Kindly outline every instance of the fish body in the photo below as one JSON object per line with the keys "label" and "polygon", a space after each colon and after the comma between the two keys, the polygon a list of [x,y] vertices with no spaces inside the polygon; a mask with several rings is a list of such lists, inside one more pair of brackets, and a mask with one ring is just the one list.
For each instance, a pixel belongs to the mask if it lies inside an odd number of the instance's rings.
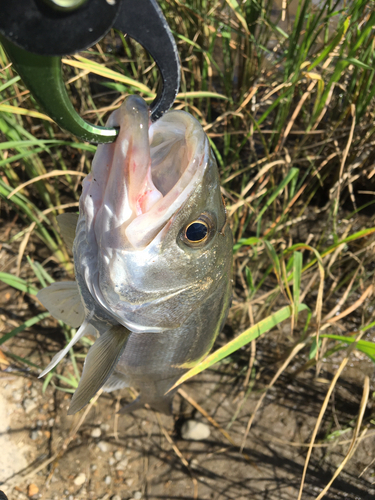
{"label": "fish body", "polygon": [[147,403],[155,409],[168,413],[173,392],[166,394],[182,374],[208,354],[226,319],[231,293],[232,239],[221,194],[217,166],[204,131],[192,116],[182,111],[170,111],[154,124],[150,124],[148,107],[140,97],[130,96],[110,117],[108,125],[121,127],[115,144],[100,145],[93,161],[92,172],[84,179],[78,221],[69,213],[70,220],[61,218],[62,233],[69,239],[75,231],[73,254],[77,284],[63,285],[64,303],[59,283],[38,292],[40,299],[52,314],[68,323],[82,324],[72,342],[55,357],[42,375],[58,363],[74,343],[83,335],[96,331],[98,338],[88,352],[80,382],[68,412],[74,413],[84,406],[101,386],[109,391],[130,385],[140,391],[140,397],[125,409],[131,412]]}

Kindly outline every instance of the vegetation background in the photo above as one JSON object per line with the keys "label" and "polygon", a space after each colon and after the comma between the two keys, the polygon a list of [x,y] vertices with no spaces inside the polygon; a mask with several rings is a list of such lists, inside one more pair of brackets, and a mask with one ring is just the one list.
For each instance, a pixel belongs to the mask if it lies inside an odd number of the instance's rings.
{"label": "vegetation background", "polygon": [[[37,380],[38,373],[75,332],[49,317],[35,297],[37,290],[56,280],[73,278],[71,256],[63,243],[56,220],[58,213],[77,210],[81,179],[88,173],[95,146],[81,143],[57,128],[36,104],[1,49],[0,97],[0,218],[0,359],[3,412],[2,445],[14,454],[3,460],[3,487],[11,498],[142,498],[244,498],[265,499],[374,498],[375,456],[374,382],[375,342],[374,292],[375,96],[374,1],[333,2],[246,0],[162,0],[161,5],[178,44],[182,67],[182,85],[174,108],[188,110],[201,121],[216,155],[234,238],[234,298],[227,324],[216,345],[219,350],[192,372],[204,371],[178,391],[175,421],[146,411],[122,420],[114,413],[123,394],[103,396],[75,419],[66,417],[67,399],[77,385],[83,359],[94,339],[84,338],[68,359],[43,380]],[[127,94],[138,92],[151,103],[159,81],[155,64],[138,44],[114,31],[89,51],[63,60],[67,86],[76,109],[88,120],[103,125],[110,111],[119,106]],[[204,443],[184,442],[179,435],[180,423],[191,416],[209,424],[213,435]],[[6,461],[17,464],[8,471]]]}

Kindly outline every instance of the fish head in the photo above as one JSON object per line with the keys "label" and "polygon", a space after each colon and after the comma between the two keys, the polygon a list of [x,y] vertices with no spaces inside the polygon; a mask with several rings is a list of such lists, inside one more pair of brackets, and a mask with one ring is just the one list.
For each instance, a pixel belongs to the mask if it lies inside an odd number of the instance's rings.
{"label": "fish head", "polygon": [[83,182],[83,190],[80,202],[80,214],[74,251],[76,271],[85,280],[86,286],[97,303],[119,323],[134,331],[157,331],[180,326],[206,296],[214,292],[218,286],[228,287],[228,278],[231,268],[232,238],[221,194],[217,166],[206,135],[198,121],[185,111],[170,111],[156,122],[151,124],[149,109],[144,100],[136,96],[129,96],[120,108],[111,115],[108,125],[120,128],[116,143],[100,145],[94,158],[92,171]]}

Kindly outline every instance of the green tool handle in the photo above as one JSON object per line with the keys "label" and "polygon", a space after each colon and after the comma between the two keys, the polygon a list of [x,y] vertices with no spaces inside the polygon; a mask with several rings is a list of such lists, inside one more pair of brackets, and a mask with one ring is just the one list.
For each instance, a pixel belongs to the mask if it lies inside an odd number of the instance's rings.
{"label": "green tool handle", "polygon": [[61,128],[66,130],[83,140],[94,143],[109,143],[114,142],[118,134],[118,129],[96,126],[91,124],[82,119],[74,108],[67,93],[62,75],[61,57],[41,56],[27,51],[10,42],[0,34],[0,40],[9,57],[12,62],[14,67],[26,86],[34,97],[45,111]]}

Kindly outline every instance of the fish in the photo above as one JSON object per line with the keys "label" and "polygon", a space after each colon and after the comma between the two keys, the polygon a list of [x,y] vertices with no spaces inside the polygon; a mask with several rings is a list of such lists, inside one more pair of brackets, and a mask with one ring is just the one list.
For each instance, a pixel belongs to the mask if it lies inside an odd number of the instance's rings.
{"label": "fish", "polygon": [[226,320],[232,293],[231,281],[233,239],[221,193],[218,168],[207,137],[200,124],[191,114],[181,110],[171,110],[151,124],[149,107],[140,96],[130,95],[109,118],[107,126],[120,128],[115,143],[99,145],[94,157],[91,171],[83,181],[78,214],[66,213],[58,216],[62,237],[72,247],[76,281],[56,282],[38,292],[38,299],[54,317],[77,329],[69,344],[54,356],[40,377],[44,376],[58,364],[79,339],[86,335],[94,335],[96,339],[87,354],[79,384],[72,398],[68,414],[73,414],[82,409],[101,388],[108,392],[125,387],[134,387],[140,395],[120,411],[132,412],[147,405],[157,411],[170,415],[175,388],[171,390],[181,375],[207,356]]}

